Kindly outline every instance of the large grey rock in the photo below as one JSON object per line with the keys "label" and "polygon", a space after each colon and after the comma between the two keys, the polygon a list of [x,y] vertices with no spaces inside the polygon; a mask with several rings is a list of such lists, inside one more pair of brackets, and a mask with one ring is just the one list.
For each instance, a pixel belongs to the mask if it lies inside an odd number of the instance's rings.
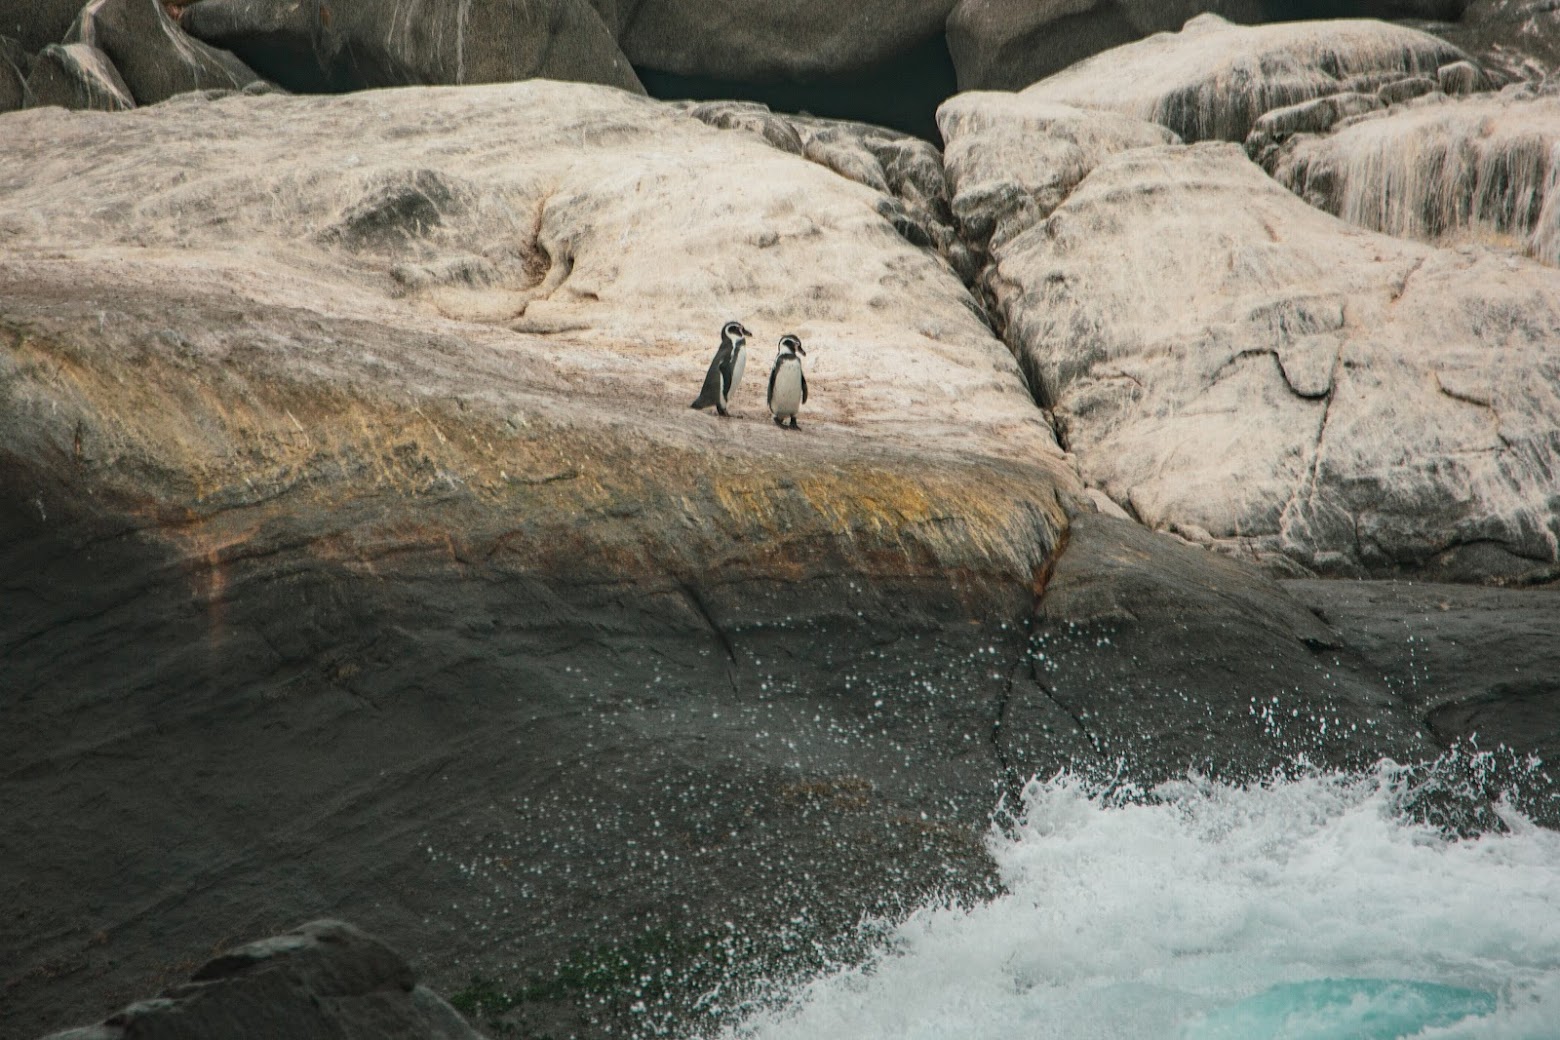
{"label": "large grey rock", "polygon": [[1179,33],[1162,33],[1090,58],[1033,85],[1024,92],[1039,100],[1114,111],[1166,125],[1188,142],[1212,139],[1243,141],[1259,118],[1272,110],[1332,94],[1377,87],[1393,79],[1436,75],[1438,68],[1468,56],[1439,38],[1410,28],[1365,20],[1336,20],[1254,26],[1236,26],[1214,15],[1202,15],[1188,21]]}
{"label": "large grey rock", "polygon": [[26,87],[30,105],[62,107],[75,110],[85,109],[120,111],[135,107],[134,99],[113,63],[103,51],[87,43],[49,44],[34,60]]}
{"label": "large grey rock", "polygon": [[[370,92],[338,97],[184,95],[123,116],[36,110],[6,116],[5,137],[32,158],[0,172],[0,648],[24,686],[0,730],[0,813],[21,854],[0,858],[0,934],[7,1009],[24,1035],[76,1022],[157,987],[158,966],[323,905],[407,949],[440,951],[429,982],[448,993],[492,980],[461,999],[539,1024],[534,1032],[593,1034],[686,1013],[727,963],[807,967],[861,918],[946,887],[978,893],[990,880],[981,838],[1002,770],[990,738],[1009,665],[1023,655],[1035,573],[1053,559],[1079,485],[1005,346],[988,331],[960,280],[881,211],[892,198],[746,133],[711,128],[677,109],[609,88],[533,83]],[[759,334],[729,421],[689,410],[722,323],[735,315]],[[804,338],[812,392],[798,434],[778,431],[764,415],[762,372],[785,331]],[[625,960],[657,979],[653,993],[624,982]],[[90,792],[68,763],[96,761]]]}
{"label": "large grey rock", "polygon": [[88,44],[108,55],[138,105],[152,105],[184,91],[207,89],[241,89],[259,81],[259,77],[232,54],[211,47],[186,35],[169,17],[161,0],[92,0],[84,6],[67,36],[67,42]]}
{"label": "large grey rock", "polygon": [[1502,244],[1552,265],[1560,265],[1560,97],[1527,97],[1504,94],[1459,102],[1398,107],[1380,117],[1358,121],[1328,136],[1298,136],[1267,156],[1265,164],[1274,177],[1312,204],[1365,228],[1442,243],[1473,241]]}
{"label": "large grey rock", "polygon": [[27,53],[36,53],[51,44],[62,43],[85,0],[0,0],[0,35],[14,38]]}
{"label": "large grey rock", "polygon": [[1534,263],[1482,249],[1439,250],[1354,229],[1305,205],[1268,179],[1232,146],[1134,149],[1103,158],[1049,217],[994,248],[986,288],[1086,479],[1149,525],[1285,567],[1321,573],[1442,575],[1460,580],[1546,578],[1560,559],[1560,513],[1552,476],[1560,449],[1560,374],[1551,346],[1560,334],[1560,275]]}
{"label": "large grey rock", "polygon": [[343,921],[317,920],[281,935],[225,951],[195,971],[188,982],[170,988],[158,997],[133,1003],[96,1026],[53,1034],[51,1040],[259,1040],[263,1038],[381,1038],[385,1040],[481,1040],[454,1009],[417,982],[415,974],[403,958],[381,942]]}
{"label": "large grey rock", "polygon": [[313,0],[201,0],[185,9],[180,23],[190,34],[236,55],[268,78],[285,87],[302,91],[341,90],[408,85],[449,85],[517,81],[533,77],[599,83],[643,94],[642,86],[596,11],[584,0],[475,0],[454,4],[424,0],[373,0],[337,5]]}

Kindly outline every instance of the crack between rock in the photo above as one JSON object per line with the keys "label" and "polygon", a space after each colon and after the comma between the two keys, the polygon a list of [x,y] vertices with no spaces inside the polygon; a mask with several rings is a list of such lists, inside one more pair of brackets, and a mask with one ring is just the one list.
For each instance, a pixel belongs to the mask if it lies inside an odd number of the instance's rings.
{"label": "crack between rock", "polygon": [[1020,653],[1008,669],[1003,688],[998,698],[995,715],[990,734],[990,741],[1000,772],[1000,781],[1003,800],[1011,798],[1016,806],[1021,803],[1023,786],[1013,765],[1003,746],[1002,737],[1013,692],[1016,674],[1030,655],[1030,645],[1029,640],[1031,624],[1027,619],[1024,625],[1024,638]]}
{"label": "crack between rock", "polygon": [[1429,259],[1429,253],[1418,259],[1407,272],[1394,291],[1389,301],[1392,305],[1397,304],[1406,291],[1410,281],[1419,271]]}
{"label": "crack between rock", "polygon": [[741,694],[736,674],[738,662],[734,647],[729,637],[713,616],[703,598],[694,586],[687,582],[679,582],[679,589],[713,633],[728,657],[727,675],[733,694]]}

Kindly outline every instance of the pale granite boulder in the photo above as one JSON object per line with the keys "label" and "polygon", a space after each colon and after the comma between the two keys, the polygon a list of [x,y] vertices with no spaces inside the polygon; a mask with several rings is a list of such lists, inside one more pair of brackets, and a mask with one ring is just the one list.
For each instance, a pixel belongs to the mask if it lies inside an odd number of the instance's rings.
{"label": "pale granite boulder", "polygon": [[1241,26],[1210,14],[1190,19],[1179,32],[1158,34],[1092,57],[1033,85],[1023,93],[1036,99],[1117,112],[1164,124],[1189,142],[1212,139],[1243,141],[1261,116],[1270,111],[1332,94],[1373,90],[1395,80],[1427,76],[1434,79],[1440,67],[1468,59],[1465,53],[1435,36],[1406,27],[1366,20],[1336,20]]}
{"label": "pale granite boulder", "polygon": [[994,250],[987,286],[1035,386],[1088,479],[1146,524],[1295,573],[1443,576],[1461,580],[1545,580],[1560,562],[1560,496],[1553,478],[1560,456],[1560,274],[1530,261],[1481,248],[1437,249],[1358,230],[1307,206],[1267,178],[1232,145],[1132,149],[1103,159],[1049,217]]}

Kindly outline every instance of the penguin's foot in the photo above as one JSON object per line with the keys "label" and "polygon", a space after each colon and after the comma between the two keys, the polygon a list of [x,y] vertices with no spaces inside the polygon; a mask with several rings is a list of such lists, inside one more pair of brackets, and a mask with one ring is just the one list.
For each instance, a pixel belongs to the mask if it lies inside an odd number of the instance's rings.
{"label": "penguin's foot", "polygon": [[794,430],[799,429],[799,425],[795,416],[791,416],[789,424],[789,428]]}
{"label": "penguin's foot", "polygon": [[729,417],[730,414],[726,408],[717,405],[717,414],[721,417]]}
{"label": "penguin's foot", "polygon": [[785,419],[782,417],[777,415],[773,417],[773,421],[778,427],[785,428]]}

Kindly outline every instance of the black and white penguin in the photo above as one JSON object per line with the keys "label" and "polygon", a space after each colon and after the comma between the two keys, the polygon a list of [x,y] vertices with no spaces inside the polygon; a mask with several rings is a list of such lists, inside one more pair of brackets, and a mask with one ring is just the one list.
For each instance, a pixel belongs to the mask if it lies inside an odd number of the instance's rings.
{"label": "black and white penguin", "polygon": [[697,409],[707,408],[713,405],[721,416],[728,416],[728,404],[745,370],[747,355],[746,340],[751,334],[740,322],[730,321],[722,328],[721,341],[707,372],[700,394],[690,407]]}
{"label": "black and white penguin", "polygon": [[799,429],[796,417],[801,405],[807,401],[808,389],[800,358],[806,354],[798,337],[788,333],[779,339],[779,353],[773,365],[768,384],[768,404],[775,423],[784,429],[787,418],[791,429]]}

